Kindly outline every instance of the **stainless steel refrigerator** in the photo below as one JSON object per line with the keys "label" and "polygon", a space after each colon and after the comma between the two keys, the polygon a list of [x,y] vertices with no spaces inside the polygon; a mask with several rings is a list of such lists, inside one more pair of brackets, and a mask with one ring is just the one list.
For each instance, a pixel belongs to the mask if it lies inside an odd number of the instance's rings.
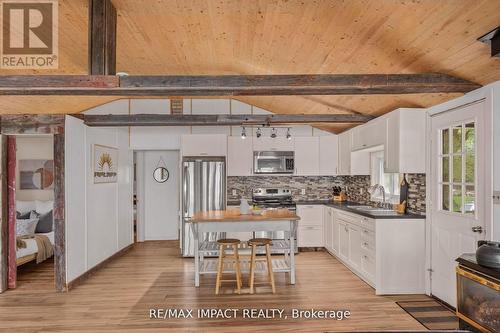
{"label": "stainless steel refrigerator", "polygon": [[[194,256],[194,241],[190,224],[185,222],[195,213],[200,211],[217,210],[222,210],[226,208],[226,166],[224,157],[184,157],[183,162],[182,175],[183,179],[182,186],[183,215],[181,233],[182,231],[182,253],[184,257],[190,257]],[[200,241],[214,241],[225,237],[225,233],[206,233]]]}

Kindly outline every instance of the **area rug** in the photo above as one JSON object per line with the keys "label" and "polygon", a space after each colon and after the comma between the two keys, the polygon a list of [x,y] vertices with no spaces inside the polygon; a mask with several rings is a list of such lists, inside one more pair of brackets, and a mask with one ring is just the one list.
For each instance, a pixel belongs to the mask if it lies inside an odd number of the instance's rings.
{"label": "area rug", "polygon": [[429,330],[455,330],[459,328],[458,317],[453,312],[435,300],[428,300],[424,301],[402,301],[396,302],[399,306]]}

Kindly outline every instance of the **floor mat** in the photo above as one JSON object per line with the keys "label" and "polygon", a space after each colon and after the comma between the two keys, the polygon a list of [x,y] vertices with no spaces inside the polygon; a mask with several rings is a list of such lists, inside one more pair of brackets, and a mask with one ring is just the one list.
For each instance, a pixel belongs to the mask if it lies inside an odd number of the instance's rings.
{"label": "floor mat", "polygon": [[425,301],[402,301],[396,302],[399,306],[429,330],[449,330],[458,329],[459,325],[457,316],[450,310],[435,300],[427,300]]}

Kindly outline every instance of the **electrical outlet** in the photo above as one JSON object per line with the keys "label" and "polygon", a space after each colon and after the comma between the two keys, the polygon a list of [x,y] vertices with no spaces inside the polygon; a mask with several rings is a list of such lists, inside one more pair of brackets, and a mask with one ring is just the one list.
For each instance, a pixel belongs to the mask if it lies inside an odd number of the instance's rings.
{"label": "electrical outlet", "polygon": [[233,189],[232,192],[232,196],[236,196],[237,194],[237,193],[236,189]]}
{"label": "electrical outlet", "polygon": [[301,194],[304,195],[306,194],[306,189],[301,189]]}
{"label": "electrical outlet", "polygon": [[500,204],[500,191],[494,191],[493,194],[493,204]]}

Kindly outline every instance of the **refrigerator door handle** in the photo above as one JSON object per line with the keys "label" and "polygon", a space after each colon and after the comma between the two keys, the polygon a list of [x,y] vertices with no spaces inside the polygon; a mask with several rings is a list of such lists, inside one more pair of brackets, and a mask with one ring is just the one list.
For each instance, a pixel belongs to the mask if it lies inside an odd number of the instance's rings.
{"label": "refrigerator door handle", "polygon": [[185,165],[184,168],[184,189],[183,208],[183,216],[186,217],[187,217],[188,213],[188,205],[187,203],[189,195],[189,177],[188,166]]}

